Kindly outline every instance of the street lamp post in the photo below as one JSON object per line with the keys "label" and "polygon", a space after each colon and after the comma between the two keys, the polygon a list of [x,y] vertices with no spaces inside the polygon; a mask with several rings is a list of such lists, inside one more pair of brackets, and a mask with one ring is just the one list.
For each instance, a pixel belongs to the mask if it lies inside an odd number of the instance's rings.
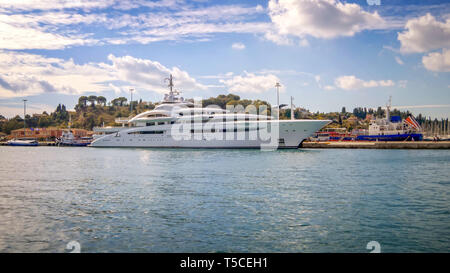
{"label": "street lamp post", "polygon": [[26,135],[26,104],[27,100],[25,99],[23,99],[24,105],[24,138]]}
{"label": "street lamp post", "polygon": [[279,100],[279,89],[281,86],[281,85],[278,81],[275,85],[275,86],[277,89],[277,109],[278,107],[277,119],[279,120],[280,107]]}
{"label": "street lamp post", "polygon": [[130,88],[130,93],[131,97],[130,102],[130,112],[132,112],[132,107],[133,99],[131,98],[133,98],[132,95],[132,94],[134,90],[133,88]]}

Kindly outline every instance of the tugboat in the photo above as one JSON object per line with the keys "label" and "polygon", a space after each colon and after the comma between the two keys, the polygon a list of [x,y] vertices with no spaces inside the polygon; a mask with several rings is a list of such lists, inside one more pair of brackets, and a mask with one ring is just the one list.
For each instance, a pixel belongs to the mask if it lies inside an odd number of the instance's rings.
{"label": "tugboat", "polygon": [[368,134],[364,134],[356,136],[356,140],[365,141],[422,141],[423,139],[422,128],[412,115],[407,117],[403,122],[400,116],[390,116],[391,100],[390,97],[389,102],[386,106],[386,118],[371,120],[369,126]]}
{"label": "tugboat", "polygon": [[64,130],[60,139],[57,140],[57,145],[60,146],[87,146],[91,143],[92,139],[90,138],[79,138],[75,137],[71,130],[71,117],[69,114],[69,125],[68,129]]}
{"label": "tugboat", "polygon": [[57,141],[57,145],[60,146],[87,146],[91,143],[91,139],[89,138],[76,138],[69,128],[68,130],[63,131],[61,138]]}

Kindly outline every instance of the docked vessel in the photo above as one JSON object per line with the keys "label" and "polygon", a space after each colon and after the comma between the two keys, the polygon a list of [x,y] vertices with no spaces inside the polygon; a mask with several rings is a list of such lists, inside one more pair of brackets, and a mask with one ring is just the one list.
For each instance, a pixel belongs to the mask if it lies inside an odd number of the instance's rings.
{"label": "docked vessel", "polygon": [[390,116],[391,98],[386,107],[386,118],[376,119],[370,121],[368,131],[364,134],[358,135],[355,140],[368,141],[419,141],[423,140],[423,135],[421,132],[421,127],[417,121],[411,115],[402,121],[401,117],[397,116]]}
{"label": "docked vessel", "polygon": [[10,146],[37,146],[39,145],[37,141],[33,139],[14,139],[9,141],[6,143]]}
{"label": "docked vessel", "polygon": [[304,140],[329,123],[329,120],[279,120],[275,117],[255,113],[231,111],[212,106],[202,107],[177,96],[179,92],[173,90],[173,80],[171,75],[169,79],[169,93],[165,95],[163,102],[152,110],[141,113],[126,121],[128,126],[109,128],[97,131],[104,135],[97,138],[91,143],[90,147],[161,147],[208,148],[298,148]]}
{"label": "docked vessel", "polygon": [[60,146],[88,146],[90,143],[91,145],[91,138],[78,138],[74,136],[74,135],[69,128],[68,130],[63,130],[61,138],[57,140],[57,145]]}
{"label": "docked vessel", "polygon": [[315,134],[311,139],[311,141],[327,142],[330,141],[354,141],[355,139],[355,135],[348,133],[346,128],[327,128],[315,133]]}
{"label": "docked vessel", "polygon": [[68,129],[67,129],[62,132],[61,138],[59,138],[56,142],[58,146],[87,146],[91,144],[92,138],[90,138],[76,137],[71,130],[71,117],[69,114],[69,124]]}

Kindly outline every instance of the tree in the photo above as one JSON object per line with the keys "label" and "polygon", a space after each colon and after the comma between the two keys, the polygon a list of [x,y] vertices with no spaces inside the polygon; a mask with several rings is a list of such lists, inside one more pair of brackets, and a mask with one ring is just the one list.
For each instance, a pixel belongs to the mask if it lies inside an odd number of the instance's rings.
{"label": "tree", "polygon": [[86,107],[86,106],[88,99],[86,96],[81,96],[78,101],[78,105],[81,107]]}
{"label": "tree", "polygon": [[107,99],[103,96],[98,96],[97,99],[97,103],[100,104],[104,104],[102,105],[106,106]]}
{"label": "tree", "polygon": [[346,114],[344,113],[348,113],[346,111],[346,107],[342,107],[341,113]]}
{"label": "tree", "polygon": [[120,102],[120,106],[122,106],[127,102],[127,98],[123,97],[120,97],[118,98]]}
{"label": "tree", "polygon": [[97,96],[93,95],[89,96],[87,99],[91,104],[92,107],[95,107],[95,103],[97,100]]}

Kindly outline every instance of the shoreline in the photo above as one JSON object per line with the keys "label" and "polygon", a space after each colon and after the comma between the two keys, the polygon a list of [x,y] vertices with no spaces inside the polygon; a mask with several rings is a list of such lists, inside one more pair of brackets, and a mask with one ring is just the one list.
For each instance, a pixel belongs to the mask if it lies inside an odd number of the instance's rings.
{"label": "shoreline", "polygon": [[[312,142],[306,141],[302,143],[301,148],[324,149],[450,149],[450,141],[418,141],[396,142],[380,142],[358,141],[346,141],[324,142]],[[56,142],[39,142],[39,146],[57,146]],[[6,142],[0,142],[0,146],[8,146]]]}
{"label": "shoreline", "polygon": [[301,148],[314,148],[347,149],[450,149],[450,141],[422,141],[388,142],[380,142],[358,141],[352,141],[344,142],[346,141],[326,142],[306,142],[306,141],[302,143]]}

